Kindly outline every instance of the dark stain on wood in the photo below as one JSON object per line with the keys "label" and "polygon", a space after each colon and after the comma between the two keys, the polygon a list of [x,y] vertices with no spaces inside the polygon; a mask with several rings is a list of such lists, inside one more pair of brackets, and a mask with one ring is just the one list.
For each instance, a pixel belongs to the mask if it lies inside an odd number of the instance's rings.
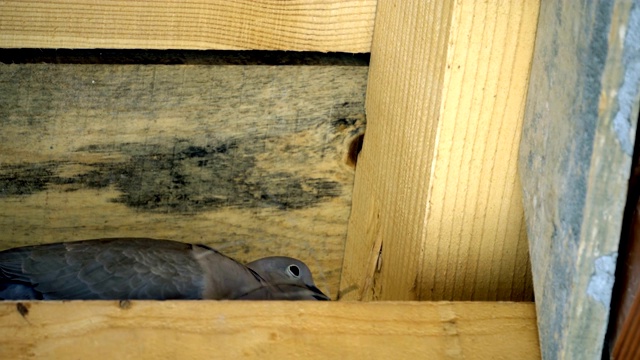
{"label": "dark stain on wood", "polygon": [[21,316],[26,319],[27,315],[29,314],[29,311],[28,307],[24,304],[20,302],[19,302],[17,303],[16,304],[16,309]]}
{"label": "dark stain on wood", "polygon": [[57,166],[55,162],[50,163],[30,164],[6,165],[0,166],[0,198],[4,197],[15,196],[28,195],[45,190],[49,181],[53,175]]}
{"label": "dark stain on wood", "polygon": [[359,134],[352,140],[349,146],[348,159],[347,164],[353,167],[356,166],[359,154],[362,149],[364,140],[364,134]]}
{"label": "dark stain on wood", "polygon": [[[80,164],[92,169],[70,177],[58,176],[56,170],[64,162],[34,163],[0,166],[0,197],[27,195],[46,190],[49,184],[66,185],[65,191],[74,191],[83,188],[97,189],[114,186],[123,193],[121,197],[112,200],[140,210],[182,213],[190,213],[228,206],[237,207],[274,207],[280,209],[300,209],[340,195],[341,187],[339,183],[329,179],[306,177],[286,172],[278,172],[257,174],[255,170],[255,154],[261,150],[247,139],[219,144],[201,146],[190,144],[188,140],[177,140],[173,147],[163,147],[133,143],[121,144],[117,150],[130,156],[128,161],[108,163]],[[93,153],[114,151],[113,147],[94,144],[78,150]]]}

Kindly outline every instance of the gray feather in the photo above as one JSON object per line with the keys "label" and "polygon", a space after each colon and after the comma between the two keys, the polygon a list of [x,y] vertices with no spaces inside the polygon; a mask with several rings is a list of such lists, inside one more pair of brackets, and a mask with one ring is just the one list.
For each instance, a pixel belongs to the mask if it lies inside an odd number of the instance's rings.
{"label": "gray feather", "polygon": [[[117,238],[80,241],[14,248],[0,252],[0,299],[12,300],[33,299],[203,299],[284,300],[313,299],[328,300],[313,284],[310,272],[305,264],[295,259],[276,257],[257,260],[248,267],[208,247],[172,241],[137,238]],[[285,263],[294,264],[304,275],[295,280],[287,276],[287,272],[279,273]]]}

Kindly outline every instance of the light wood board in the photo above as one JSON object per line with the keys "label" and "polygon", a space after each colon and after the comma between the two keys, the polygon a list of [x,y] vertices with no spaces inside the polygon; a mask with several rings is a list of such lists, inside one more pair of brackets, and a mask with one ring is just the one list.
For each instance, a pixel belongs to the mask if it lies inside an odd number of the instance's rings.
{"label": "light wood board", "polygon": [[298,257],[309,264],[321,289],[335,297],[338,287],[351,200],[354,170],[347,159],[352,140],[363,131],[367,66],[253,66],[71,65],[20,64],[0,66],[0,220],[0,248],[43,243],[107,237],[149,237],[204,243],[244,262],[272,254]]}
{"label": "light wood board", "polygon": [[543,357],[550,359],[600,359],[608,320],[610,302],[637,125],[640,94],[640,6],[637,1],[601,1],[584,3],[561,1],[544,1],[541,9],[520,154],[520,167],[530,243],[537,308]]}
{"label": "light wood board", "polygon": [[347,299],[424,300],[532,300],[532,287],[520,189],[516,171],[519,141],[538,10],[538,1],[465,1],[451,2],[433,1],[411,2],[379,1],[372,50],[366,103],[368,126],[357,170],[341,286]]}
{"label": "light wood board", "polygon": [[17,308],[17,303],[5,302],[0,304],[0,357],[4,359],[190,359],[235,358],[258,359],[423,359],[539,359],[534,306],[530,303],[463,303],[391,302],[366,303],[352,302],[248,302],[182,301],[152,302],[136,301],[128,303],[105,301],[79,302],[35,302],[22,304],[23,317]]}
{"label": "light wood board", "polygon": [[335,52],[369,52],[373,28],[376,0],[299,0],[293,1],[259,0],[230,1],[224,0],[159,0],[141,1],[105,0],[99,1],[85,0],[33,1],[0,1],[0,48],[84,48],[173,49],[284,50]]}

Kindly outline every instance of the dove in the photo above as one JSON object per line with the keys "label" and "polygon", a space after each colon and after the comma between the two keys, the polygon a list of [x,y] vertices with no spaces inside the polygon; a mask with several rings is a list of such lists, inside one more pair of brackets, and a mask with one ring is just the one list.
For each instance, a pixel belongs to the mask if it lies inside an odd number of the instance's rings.
{"label": "dove", "polygon": [[257,260],[245,265],[205,245],[184,243],[175,241],[143,238],[114,238],[108,239],[85,240],[14,248],[0,252],[0,300],[37,300],[106,299],[121,300],[144,299],[166,300],[173,299],[292,300],[331,300],[314,285],[310,270],[302,261],[287,257],[269,257]]}

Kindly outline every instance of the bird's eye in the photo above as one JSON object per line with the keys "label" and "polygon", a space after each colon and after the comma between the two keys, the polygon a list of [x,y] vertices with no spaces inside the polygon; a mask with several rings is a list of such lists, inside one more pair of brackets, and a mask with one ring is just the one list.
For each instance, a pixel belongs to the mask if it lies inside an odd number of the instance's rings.
{"label": "bird's eye", "polygon": [[290,265],[286,268],[286,272],[290,277],[295,278],[299,278],[300,276],[300,270],[298,266],[294,265]]}

